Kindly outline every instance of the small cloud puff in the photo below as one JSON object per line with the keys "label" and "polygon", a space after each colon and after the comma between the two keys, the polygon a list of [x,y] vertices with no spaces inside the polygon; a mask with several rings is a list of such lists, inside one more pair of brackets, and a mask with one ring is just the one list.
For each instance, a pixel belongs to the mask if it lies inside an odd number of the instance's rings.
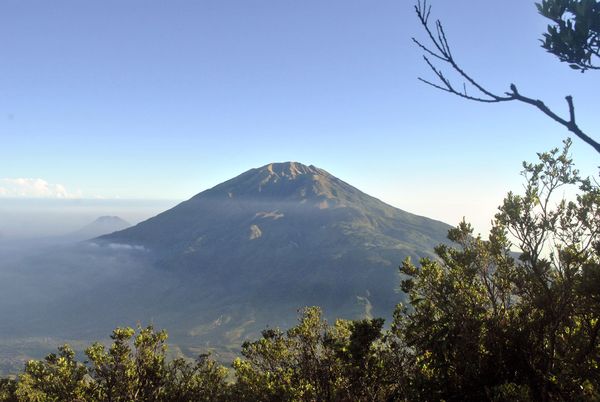
{"label": "small cloud puff", "polygon": [[80,190],[74,193],[69,192],[62,184],[53,184],[39,178],[2,178],[0,181],[0,197],[7,197],[40,198],[56,198],[60,199],[77,198],[81,198],[82,195]]}
{"label": "small cloud puff", "polygon": [[149,249],[141,245],[133,245],[122,243],[117,243],[99,244],[95,242],[89,242],[88,245],[94,248],[105,247],[106,247],[113,250],[129,250],[147,252],[149,251]]}
{"label": "small cloud puff", "polygon": [[127,250],[144,251],[148,251],[144,246],[138,245],[133,245],[117,243],[111,243],[107,245],[110,249],[119,250]]}

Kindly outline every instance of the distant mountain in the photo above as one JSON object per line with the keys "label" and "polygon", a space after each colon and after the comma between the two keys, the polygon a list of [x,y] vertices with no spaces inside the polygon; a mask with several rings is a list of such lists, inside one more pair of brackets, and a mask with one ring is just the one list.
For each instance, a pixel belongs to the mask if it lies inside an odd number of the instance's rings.
{"label": "distant mountain", "polygon": [[130,227],[132,225],[118,216],[102,216],[76,231],[64,236],[74,240],[86,240],[119,231]]}
{"label": "distant mountain", "polygon": [[400,280],[398,267],[405,257],[432,256],[434,246],[446,240],[447,224],[403,211],[370,196],[319,168],[294,162],[270,164],[251,170],[201,193],[169,210],[135,226],[94,239],[95,244],[146,249],[160,269],[176,279],[176,284],[156,297],[157,303],[149,314],[178,338],[190,344],[198,343],[238,345],[243,338],[255,336],[266,325],[290,325],[295,319],[296,309],[308,305],[321,305],[329,317],[390,316],[395,305],[404,298],[398,290]]}

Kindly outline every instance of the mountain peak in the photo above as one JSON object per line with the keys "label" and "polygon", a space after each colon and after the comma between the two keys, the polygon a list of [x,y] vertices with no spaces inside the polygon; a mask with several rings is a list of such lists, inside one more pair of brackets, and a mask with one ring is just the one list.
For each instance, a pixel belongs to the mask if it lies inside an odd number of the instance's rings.
{"label": "mountain peak", "polygon": [[78,240],[90,239],[102,235],[111,233],[125,229],[131,226],[128,222],[117,216],[100,216],[92,222],[83,227],[77,231],[67,235],[69,237]]}
{"label": "mountain peak", "polygon": [[272,163],[266,165],[259,169],[259,171],[268,173],[270,175],[281,177],[286,177],[290,179],[295,179],[298,175],[307,174],[322,174],[322,171],[312,165],[308,166],[297,162],[289,161],[290,162]]}
{"label": "mountain peak", "polygon": [[103,224],[108,223],[122,223],[129,226],[129,223],[117,216],[100,216],[93,222],[95,223],[99,223]]}
{"label": "mountain peak", "polygon": [[253,199],[257,200],[276,199],[282,200],[291,198],[302,199],[323,193],[330,185],[329,181],[336,179],[325,171],[312,165],[308,166],[297,162],[287,161],[289,162],[270,163],[258,168],[251,169],[225,182],[194,196],[192,200],[197,200],[205,197],[233,199]]}

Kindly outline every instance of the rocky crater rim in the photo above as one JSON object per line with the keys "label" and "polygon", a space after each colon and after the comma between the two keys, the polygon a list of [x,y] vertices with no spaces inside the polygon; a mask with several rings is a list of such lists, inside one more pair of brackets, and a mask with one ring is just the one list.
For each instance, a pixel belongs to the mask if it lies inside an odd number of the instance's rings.
{"label": "rocky crater rim", "polygon": [[262,167],[258,168],[259,172],[267,174],[270,176],[293,179],[301,175],[325,175],[328,173],[323,170],[312,165],[308,166],[298,162],[289,161],[287,162],[270,163]]}

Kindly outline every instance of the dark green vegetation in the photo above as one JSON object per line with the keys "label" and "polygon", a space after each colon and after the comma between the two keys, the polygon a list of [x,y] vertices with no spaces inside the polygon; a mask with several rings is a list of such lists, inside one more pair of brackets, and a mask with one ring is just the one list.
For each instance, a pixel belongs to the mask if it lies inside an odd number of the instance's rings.
{"label": "dark green vegetation", "polygon": [[[440,246],[435,250],[440,260],[422,260],[419,267],[406,260],[401,270],[411,277],[403,282],[403,290],[409,293],[411,308],[398,316],[396,323],[400,336],[408,347],[419,370],[415,378],[419,385],[419,399],[462,399],[481,400],[502,395],[510,400],[599,400],[600,393],[600,189],[597,184],[580,178],[567,154],[569,141],[564,150],[541,154],[539,164],[524,164],[525,190],[523,196],[509,193],[496,216],[488,242],[473,236],[468,224],[462,223],[448,235],[459,247]],[[575,186],[580,192],[570,201],[560,199],[558,194],[571,191]],[[514,245],[522,252],[517,259],[510,251]]]}
{"label": "dark green vegetation", "polygon": [[553,22],[548,28],[548,32],[544,34],[542,45],[547,51],[558,57],[560,61],[568,63],[571,68],[584,72],[589,69],[600,69],[597,63],[600,56],[600,3],[596,0],[544,0],[537,4],[538,10],[544,16]]}
{"label": "dark green vegetation", "polygon": [[[263,329],[261,339],[243,342],[241,356],[233,361],[229,379],[226,369],[203,354],[196,362],[166,359],[166,333],[142,328],[135,337],[132,328],[115,329],[110,348],[97,343],[86,349],[87,361],[81,364],[67,345],[41,361],[30,361],[18,379],[0,382],[0,399],[11,401],[132,401],[386,401],[390,400],[457,401],[569,401],[600,400],[600,186],[579,176],[568,154],[569,140],[563,149],[540,154],[538,164],[524,164],[525,194],[508,193],[496,216],[488,241],[474,235],[466,222],[448,232],[453,245],[438,245],[435,258],[423,258],[415,266],[408,257],[402,266],[402,288],[409,296],[410,305],[398,305],[391,328],[385,331],[382,319],[338,320],[332,326],[323,321],[319,307],[304,309],[297,325],[284,332],[277,329]],[[558,195],[574,194],[568,201]]]}
{"label": "dark green vegetation", "polygon": [[149,327],[141,330],[136,334],[132,328],[117,328],[112,335],[112,344],[108,348],[97,342],[85,350],[87,360],[85,364],[78,361],[75,357],[75,352],[67,345],[60,347],[57,353],[50,354],[42,361],[29,361],[17,382],[5,379],[0,385],[0,400],[7,401],[156,401],[218,401],[226,389],[225,382],[227,371],[205,356],[200,356],[195,363],[190,363],[178,358],[167,362],[165,356],[167,335],[164,331],[158,332]]}
{"label": "dark green vegetation", "polygon": [[76,359],[74,351],[68,346],[60,347],[57,354],[51,354],[41,361],[29,361],[17,381],[3,380],[0,384],[0,401],[218,401],[274,401],[297,400],[325,401],[378,400],[387,396],[389,385],[394,384],[393,371],[388,372],[380,360],[387,351],[379,347],[383,320],[339,321],[331,327],[322,320],[319,308],[307,308],[302,314],[299,324],[285,333],[275,330],[264,330],[262,340],[244,343],[242,350],[243,357],[232,362],[236,382],[227,381],[228,370],[216,363],[206,355],[202,355],[194,362],[178,359],[166,361],[166,332],[155,332],[151,327],[139,329],[137,334],[130,328],[119,328],[113,332],[111,346],[94,344],[85,351],[88,360],[83,364]]}

